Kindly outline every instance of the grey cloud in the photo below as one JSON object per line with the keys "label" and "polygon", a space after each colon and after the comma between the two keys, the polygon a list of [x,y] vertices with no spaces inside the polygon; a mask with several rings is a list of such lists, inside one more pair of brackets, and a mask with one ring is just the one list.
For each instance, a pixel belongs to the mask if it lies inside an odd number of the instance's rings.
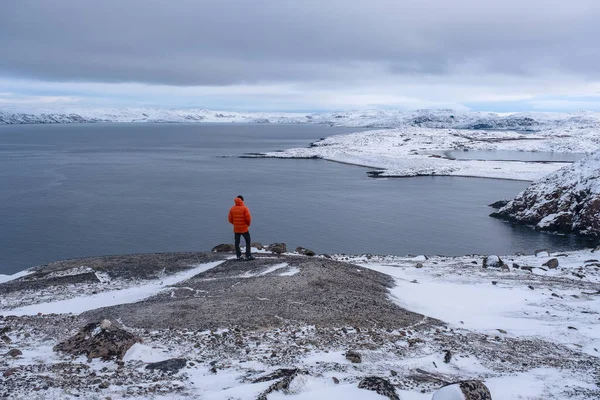
{"label": "grey cloud", "polygon": [[567,3],[555,0],[506,0],[499,2],[428,0],[266,0],[258,1],[236,0],[127,0],[82,1],[78,0],[22,0],[0,2],[0,75],[53,80],[112,82],[139,82],[178,85],[221,85],[264,82],[333,80],[352,80],[358,76],[381,72],[393,75],[416,74],[445,75],[469,66],[477,72],[534,75],[545,69],[597,79],[600,75],[600,53],[595,42],[600,35],[600,6],[596,0],[577,0]]}

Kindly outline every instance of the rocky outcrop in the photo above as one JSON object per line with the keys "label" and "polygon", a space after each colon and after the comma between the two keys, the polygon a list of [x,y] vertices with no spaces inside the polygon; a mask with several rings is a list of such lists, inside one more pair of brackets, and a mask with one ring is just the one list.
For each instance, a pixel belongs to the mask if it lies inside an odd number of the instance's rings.
{"label": "rocky outcrop", "polygon": [[270,251],[275,254],[279,255],[283,253],[287,252],[287,248],[285,243],[275,243],[268,246],[267,245],[267,250]]}
{"label": "rocky outcrop", "polygon": [[235,252],[235,246],[232,244],[220,244],[214,247],[213,247],[211,251],[214,252],[220,253],[223,252]]}
{"label": "rocky outcrop", "polygon": [[466,400],[492,400],[491,394],[489,390],[483,382],[478,380],[467,380],[449,384],[444,386],[433,394],[432,400],[444,400],[462,398]]}
{"label": "rocky outcrop", "polygon": [[394,386],[387,380],[383,378],[371,376],[372,377],[366,377],[361,380],[358,385],[358,388],[363,389],[374,391],[382,396],[389,398],[391,400],[401,400],[397,394]]}
{"label": "rocky outcrop", "polygon": [[534,183],[505,206],[490,215],[494,217],[526,224],[534,225],[537,229],[565,233],[573,233],[596,237],[600,236],[600,151],[599,151],[569,166],[563,168]]}
{"label": "rocky outcrop", "polygon": [[301,247],[297,247],[296,250],[297,253],[307,256],[309,256],[311,257],[316,255],[317,254],[313,251],[309,249]]}
{"label": "rocky outcrop", "polygon": [[74,336],[59,344],[54,347],[54,351],[60,351],[75,356],[86,355],[88,359],[99,358],[103,360],[109,360],[114,359],[121,360],[132,345],[142,341],[139,337],[115,326],[107,320],[103,320],[102,322],[90,323],[86,325]]}

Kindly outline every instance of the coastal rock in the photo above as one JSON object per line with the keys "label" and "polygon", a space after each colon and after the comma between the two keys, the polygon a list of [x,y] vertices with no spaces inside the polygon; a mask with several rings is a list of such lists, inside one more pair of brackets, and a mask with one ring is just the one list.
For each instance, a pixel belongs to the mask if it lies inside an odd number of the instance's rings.
{"label": "coastal rock", "polygon": [[483,268],[485,268],[492,267],[497,268],[501,267],[504,263],[500,257],[496,255],[491,255],[483,258],[482,264]]}
{"label": "coastal rock", "polygon": [[220,244],[214,247],[213,247],[211,251],[214,252],[220,253],[223,252],[235,252],[235,246],[232,244]]}
{"label": "coastal rock", "polygon": [[361,379],[358,385],[358,388],[368,390],[374,391],[382,396],[389,398],[391,400],[401,400],[397,394],[394,386],[387,380],[383,378],[372,376]]}
{"label": "coastal rock", "polygon": [[20,356],[23,354],[21,350],[17,349],[11,349],[5,354],[13,358],[15,358]]}
{"label": "coastal rock", "polygon": [[111,324],[106,328],[102,330],[101,324],[108,325],[104,322],[98,323],[90,323],[81,328],[77,334],[53,347],[55,351],[65,352],[74,356],[86,355],[88,359],[99,358],[103,360],[109,360],[114,359],[121,360],[127,351],[133,344],[142,342],[141,338]]}
{"label": "coastal rock", "polygon": [[559,266],[559,262],[557,258],[553,258],[541,265],[546,266],[550,269],[555,269]]}
{"label": "coastal rock", "polygon": [[279,255],[283,253],[287,252],[287,248],[285,243],[275,243],[270,245],[265,249]]}
{"label": "coastal rock", "polygon": [[164,372],[172,373],[176,373],[180,370],[186,366],[187,360],[182,358],[175,358],[157,362],[148,364],[144,369],[153,370],[158,370]]}
{"label": "coastal rock", "polygon": [[569,166],[562,168],[534,183],[528,188],[491,216],[507,220],[533,225],[538,229],[543,230],[567,233],[574,233],[596,237],[600,236],[600,150]]}
{"label": "coastal rock", "polygon": [[432,400],[445,400],[454,399],[475,400],[492,400],[491,394],[489,390],[483,382],[478,380],[466,380],[445,385],[433,394]]}
{"label": "coastal rock", "polygon": [[499,209],[505,206],[510,201],[508,200],[500,200],[493,203],[488,205],[488,206],[493,208],[495,209]]}
{"label": "coastal rock", "polygon": [[417,268],[422,268],[425,266],[420,262],[419,262],[414,266]]}
{"label": "coastal rock", "polygon": [[251,242],[251,247],[256,248],[258,250],[262,250],[263,248],[262,244],[258,242],[253,242],[252,244]]}
{"label": "coastal rock", "polygon": [[317,254],[313,251],[312,250],[301,247],[297,247],[296,250],[297,253],[307,256],[311,256],[311,257],[316,255]]}

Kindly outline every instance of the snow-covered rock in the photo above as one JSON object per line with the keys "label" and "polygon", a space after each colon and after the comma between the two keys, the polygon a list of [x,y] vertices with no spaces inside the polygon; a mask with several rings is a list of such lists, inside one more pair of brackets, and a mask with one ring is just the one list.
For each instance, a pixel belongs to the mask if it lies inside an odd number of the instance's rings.
{"label": "snow-covered rock", "polygon": [[534,183],[505,206],[491,215],[499,218],[535,225],[537,229],[561,232],[570,232],[592,236],[600,236],[600,150],[571,165],[562,168]]}

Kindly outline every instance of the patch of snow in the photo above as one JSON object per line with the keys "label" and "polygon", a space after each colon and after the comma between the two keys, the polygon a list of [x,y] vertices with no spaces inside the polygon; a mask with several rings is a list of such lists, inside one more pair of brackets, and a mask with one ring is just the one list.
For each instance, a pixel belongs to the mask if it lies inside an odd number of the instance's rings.
{"label": "patch of snow", "polygon": [[291,267],[286,270],[286,271],[279,274],[279,276],[292,276],[300,272],[300,269],[296,267]]}
{"label": "patch of snow", "polygon": [[19,308],[7,310],[12,315],[35,315],[39,313],[46,314],[54,313],[59,314],[67,313],[78,314],[94,309],[129,303],[133,303],[155,295],[169,286],[186,280],[196,275],[206,271],[224,262],[218,261],[199,265],[187,271],[167,277],[160,282],[154,282],[143,285],[122,290],[108,291],[96,294],[73,298],[61,301],[36,304]]}

